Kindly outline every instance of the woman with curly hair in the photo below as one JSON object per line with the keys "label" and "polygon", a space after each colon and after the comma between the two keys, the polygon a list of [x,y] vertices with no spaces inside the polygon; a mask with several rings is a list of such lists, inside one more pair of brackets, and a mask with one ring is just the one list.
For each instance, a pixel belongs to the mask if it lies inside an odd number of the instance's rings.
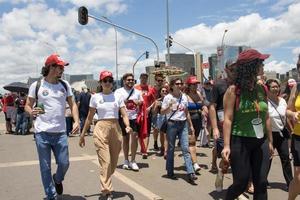
{"label": "woman with curly hair", "polygon": [[231,163],[233,179],[233,183],[228,189],[226,200],[232,200],[236,198],[246,190],[251,172],[254,186],[254,200],[267,200],[267,175],[269,164],[269,160],[273,153],[272,131],[268,111],[267,95],[264,86],[257,83],[257,76],[263,75],[263,61],[270,55],[260,53],[253,49],[248,49],[239,54],[237,62],[237,76],[235,82],[227,90],[224,96],[224,122],[223,126],[224,142],[224,148],[222,152],[222,156],[224,160]]}

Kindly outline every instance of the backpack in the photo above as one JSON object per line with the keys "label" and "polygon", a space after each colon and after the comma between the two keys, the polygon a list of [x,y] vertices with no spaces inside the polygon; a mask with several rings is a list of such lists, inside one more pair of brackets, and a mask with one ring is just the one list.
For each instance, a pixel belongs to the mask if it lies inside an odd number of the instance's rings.
{"label": "backpack", "polygon": [[[36,106],[38,103],[38,92],[41,85],[41,80],[40,78],[37,82],[35,92]],[[59,81],[63,86],[67,93],[68,93],[68,88],[66,82],[62,81],[64,80],[59,79]],[[66,100],[67,102],[67,98],[66,96]]]}

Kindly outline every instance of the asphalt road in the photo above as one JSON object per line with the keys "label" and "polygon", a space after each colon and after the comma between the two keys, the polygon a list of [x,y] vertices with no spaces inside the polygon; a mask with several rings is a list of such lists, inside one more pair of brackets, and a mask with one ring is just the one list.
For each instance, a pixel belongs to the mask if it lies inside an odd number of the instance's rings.
{"label": "asphalt road", "polygon": [[[150,147],[150,156],[145,161],[139,154],[136,159],[140,168],[140,172],[136,172],[121,169],[123,158],[122,153],[119,158],[119,166],[113,177],[114,195],[115,199],[124,200],[145,200],[149,199],[180,200],[184,199],[197,200],[223,199],[227,190],[220,193],[216,192],[214,188],[215,174],[209,172],[211,157],[211,149],[207,148],[198,148],[198,161],[202,168],[198,176],[197,185],[191,185],[186,181],[182,155],[179,149],[175,152],[175,173],[179,179],[177,180],[172,180],[165,178],[165,161],[162,157],[158,157],[152,149],[153,146],[151,142]],[[0,200],[40,199],[44,199],[44,194],[40,176],[38,161],[33,135],[20,136],[4,134],[4,117],[1,112],[0,119]],[[78,137],[69,137],[70,159],[71,163],[64,182],[64,194],[59,198],[66,200],[96,200],[100,199],[100,193],[99,172],[98,163],[93,144],[92,137],[87,137],[86,147],[82,149],[78,145]],[[278,156],[275,156],[269,177],[269,181],[272,188],[268,190],[269,199],[274,200],[278,200],[287,199],[287,193],[285,190],[285,185]],[[225,190],[232,182],[231,174],[225,174],[224,186]],[[54,172],[56,168],[55,162],[53,161],[52,171]],[[251,200],[253,195],[246,194]]]}

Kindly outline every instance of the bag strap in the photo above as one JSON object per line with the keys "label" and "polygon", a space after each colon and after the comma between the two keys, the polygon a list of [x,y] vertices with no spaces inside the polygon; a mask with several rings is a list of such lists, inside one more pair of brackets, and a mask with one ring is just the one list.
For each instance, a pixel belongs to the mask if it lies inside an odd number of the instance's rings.
{"label": "bag strap", "polygon": [[177,104],[177,109],[174,111],[173,112],[167,120],[168,122],[170,120],[173,115],[177,112],[182,99],[182,94],[181,94],[178,105]]}
{"label": "bag strap", "polygon": [[[37,106],[38,100],[38,92],[41,85],[41,80],[40,78],[37,82],[35,90],[35,94],[36,104]],[[61,83],[68,94],[68,88],[66,82],[60,79],[59,78],[59,83]],[[66,99],[67,101],[67,96]]]}
{"label": "bag strap", "polygon": [[272,101],[268,98],[268,103],[269,101],[279,115],[280,118],[283,125],[284,126],[285,126],[285,122],[284,124],[282,117],[276,108]]}
{"label": "bag strap", "polygon": [[134,88],[132,88],[132,89],[129,94],[129,96],[125,99],[128,100],[129,100],[130,96],[133,94]]}

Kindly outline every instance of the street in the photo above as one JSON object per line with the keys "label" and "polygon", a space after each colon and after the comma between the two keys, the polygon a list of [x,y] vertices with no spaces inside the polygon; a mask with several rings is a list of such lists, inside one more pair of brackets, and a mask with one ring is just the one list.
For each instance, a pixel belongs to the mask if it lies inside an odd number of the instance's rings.
{"label": "street", "polygon": [[[162,157],[158,157],[152,149],[153,145],[151,142],[150,147],[150,155],[147,160],[142,159],[141,155],[137,155],[137,162],[140,168],[139,172],[121,169],[123,161],[122,152],[119,158],[119,166],[113,177],[114,195],[115,199],[125,200],[145,200],[149,199],[154,200],[162,199],[167,200],[180,200],[184,199],[195,200],[223,199],[227,190],[220,193],[214,191],[215,174],[209,173],[211,158],[211,148],[198,148],[198,161],[202,168],[198,176],[197,185],[190,185],[185,178],[185,169],[183,165],[183,160],[180,149],[175,152],[176,156],[175,161],[175,173],[179,180],[171,180],[166,178],[165,165],[165,161]],[[36,149],[32,134],[24,136],[12,135],[8,135],[4,134],[5,127],[3,114],[1,112],[0,117],[0,199],[5,200],[33,199],[34,200],[43,199],[45,195],[43,189],[40,174]],[[70,167],[65,178],[64,185],[64,194],[59,198],[66,200],[96,200],[100,199],[100,188],[98,162],[91,136],[86,136],[86,147],[82,149],[78,144],[78,137],[69,137]],[[275,200],[287,199],[287,192],[284,191],[285,185],[280,162],[276,152],[269,177],[269,181],[272,189],[268,189],[269,199]],[[224,181],[224,190],[232,183],[231,174],[226,174]],[[53,158],[52,174],[56,168],[55,163]],[[251,200],[253,195],[246,194]],[[152,134],[151,141],[153,141]]]}

